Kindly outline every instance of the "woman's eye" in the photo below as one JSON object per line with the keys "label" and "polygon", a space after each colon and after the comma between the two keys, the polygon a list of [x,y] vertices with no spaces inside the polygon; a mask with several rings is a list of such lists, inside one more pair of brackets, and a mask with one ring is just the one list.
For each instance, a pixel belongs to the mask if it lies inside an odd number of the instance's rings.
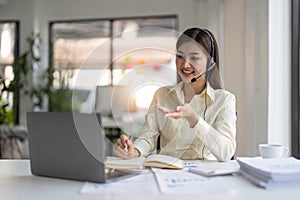
{"label": "woman's eye", "polygon": [[197,60],[199,60],[199,58],[197,57],[191,57],[190,59],[194,61]]}

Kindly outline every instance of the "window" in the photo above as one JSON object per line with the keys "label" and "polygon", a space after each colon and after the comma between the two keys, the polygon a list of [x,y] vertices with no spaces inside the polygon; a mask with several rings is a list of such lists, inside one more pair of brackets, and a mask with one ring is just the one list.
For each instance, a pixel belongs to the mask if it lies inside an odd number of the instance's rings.
{"label": "window", "polygon": [[17,88],[13,91],[7,88],[14,79],[15,74],[13,67],[14,60],[18,57],[18,33],[19,23],[15,21],[0,21],[0,91],[1,89],[0,98],[0,124],[4,123],[7,124],[18,124],[18,120],[19,112],[18,114],[19,106],[19,92]]}
{"label": "window", "polygon": [[[97,91],[107,91],[107,89],[98,89],[104,87],[119,88],[118,91],[122,90],[123,98],[128,98],[123,108],[132,111],[139,109],[146,109],[149,105],[155,90],[162,85],[170,85],[176,83],[175,51],[175,47],[177,36],[177,16],[161,16],[159,17],[143,17],[93,20],[50,22],[50,44],[51,48],[50,59],[50,66],[53,70],[53,88],[58,90],[64,87],[73,90],[73,105],[72,110],[86,110],[90,111],[94,109],[92,100],[87,100]],[[55,99],[50,97],[50,110],[56,110],[53,106]],[[85,108],[84,101],[89,102]],[[112,103],[111,98],[106,102]],[[76,90],[76,94],[74,97],[74,90]],[[116,103],[119,107],[121,103]]]}

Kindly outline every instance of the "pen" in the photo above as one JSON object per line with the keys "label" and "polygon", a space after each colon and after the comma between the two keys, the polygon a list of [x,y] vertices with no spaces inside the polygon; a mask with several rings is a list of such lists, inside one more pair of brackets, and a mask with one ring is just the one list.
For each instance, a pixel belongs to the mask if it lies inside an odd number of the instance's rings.
{"label": "pen", "polygon": [[[133,139],[133,135],[129,135],[128,140],[132,140]],[[124,151],[127,151],[128,149],[127,143],[124,148]]]}

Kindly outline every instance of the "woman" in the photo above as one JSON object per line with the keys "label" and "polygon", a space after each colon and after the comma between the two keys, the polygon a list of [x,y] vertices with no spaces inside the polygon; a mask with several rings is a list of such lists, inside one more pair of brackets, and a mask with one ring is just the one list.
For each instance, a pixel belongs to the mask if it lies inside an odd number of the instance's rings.
{"label": "woman", "polygon": [[126,135],[122,135],[118,140],[113,151],[120,157],[126,159],[141,156],[146,156],[156,151],[158,138],[160,135],[160,153],[184,159],[203,159],[223,161],[227,161],[231,159],[235,152],[236,148],[236,119],[235,96],[222,88],[220,79],[219,68],[219,53],[217,44],[215,38],[211,32],[205,29],[196,28],[192,28],[185,31],[179,38],[176,45],[177,52],[176,59],[177,72],[183,81],[172,87],[163,87],[158,90],[154,97],[150,108],[146,117],[146,121],[141,134],[133,143]]}

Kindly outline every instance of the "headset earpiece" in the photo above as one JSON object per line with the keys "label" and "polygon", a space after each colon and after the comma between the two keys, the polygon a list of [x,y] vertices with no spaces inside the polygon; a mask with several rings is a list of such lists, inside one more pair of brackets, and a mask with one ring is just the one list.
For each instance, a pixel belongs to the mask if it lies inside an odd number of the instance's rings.
{"label": "headset earpiece", "polygon": [[207,34],[210,39],[211,45],[211,55],[210,55],[211,57],[208,62],[207,66],[207,70],[205,71],[209,72],[216,64],[214,60],[215,51],[214,46],[214,41],[213,37],[208,30],[204,29],[202,30]]}
{"label": "headset earpiece", "polygon": [[213,59],[210,59],[208,64],[207,67],[207,71],[206,69],[207,72],[211,70],[216,64]]}

